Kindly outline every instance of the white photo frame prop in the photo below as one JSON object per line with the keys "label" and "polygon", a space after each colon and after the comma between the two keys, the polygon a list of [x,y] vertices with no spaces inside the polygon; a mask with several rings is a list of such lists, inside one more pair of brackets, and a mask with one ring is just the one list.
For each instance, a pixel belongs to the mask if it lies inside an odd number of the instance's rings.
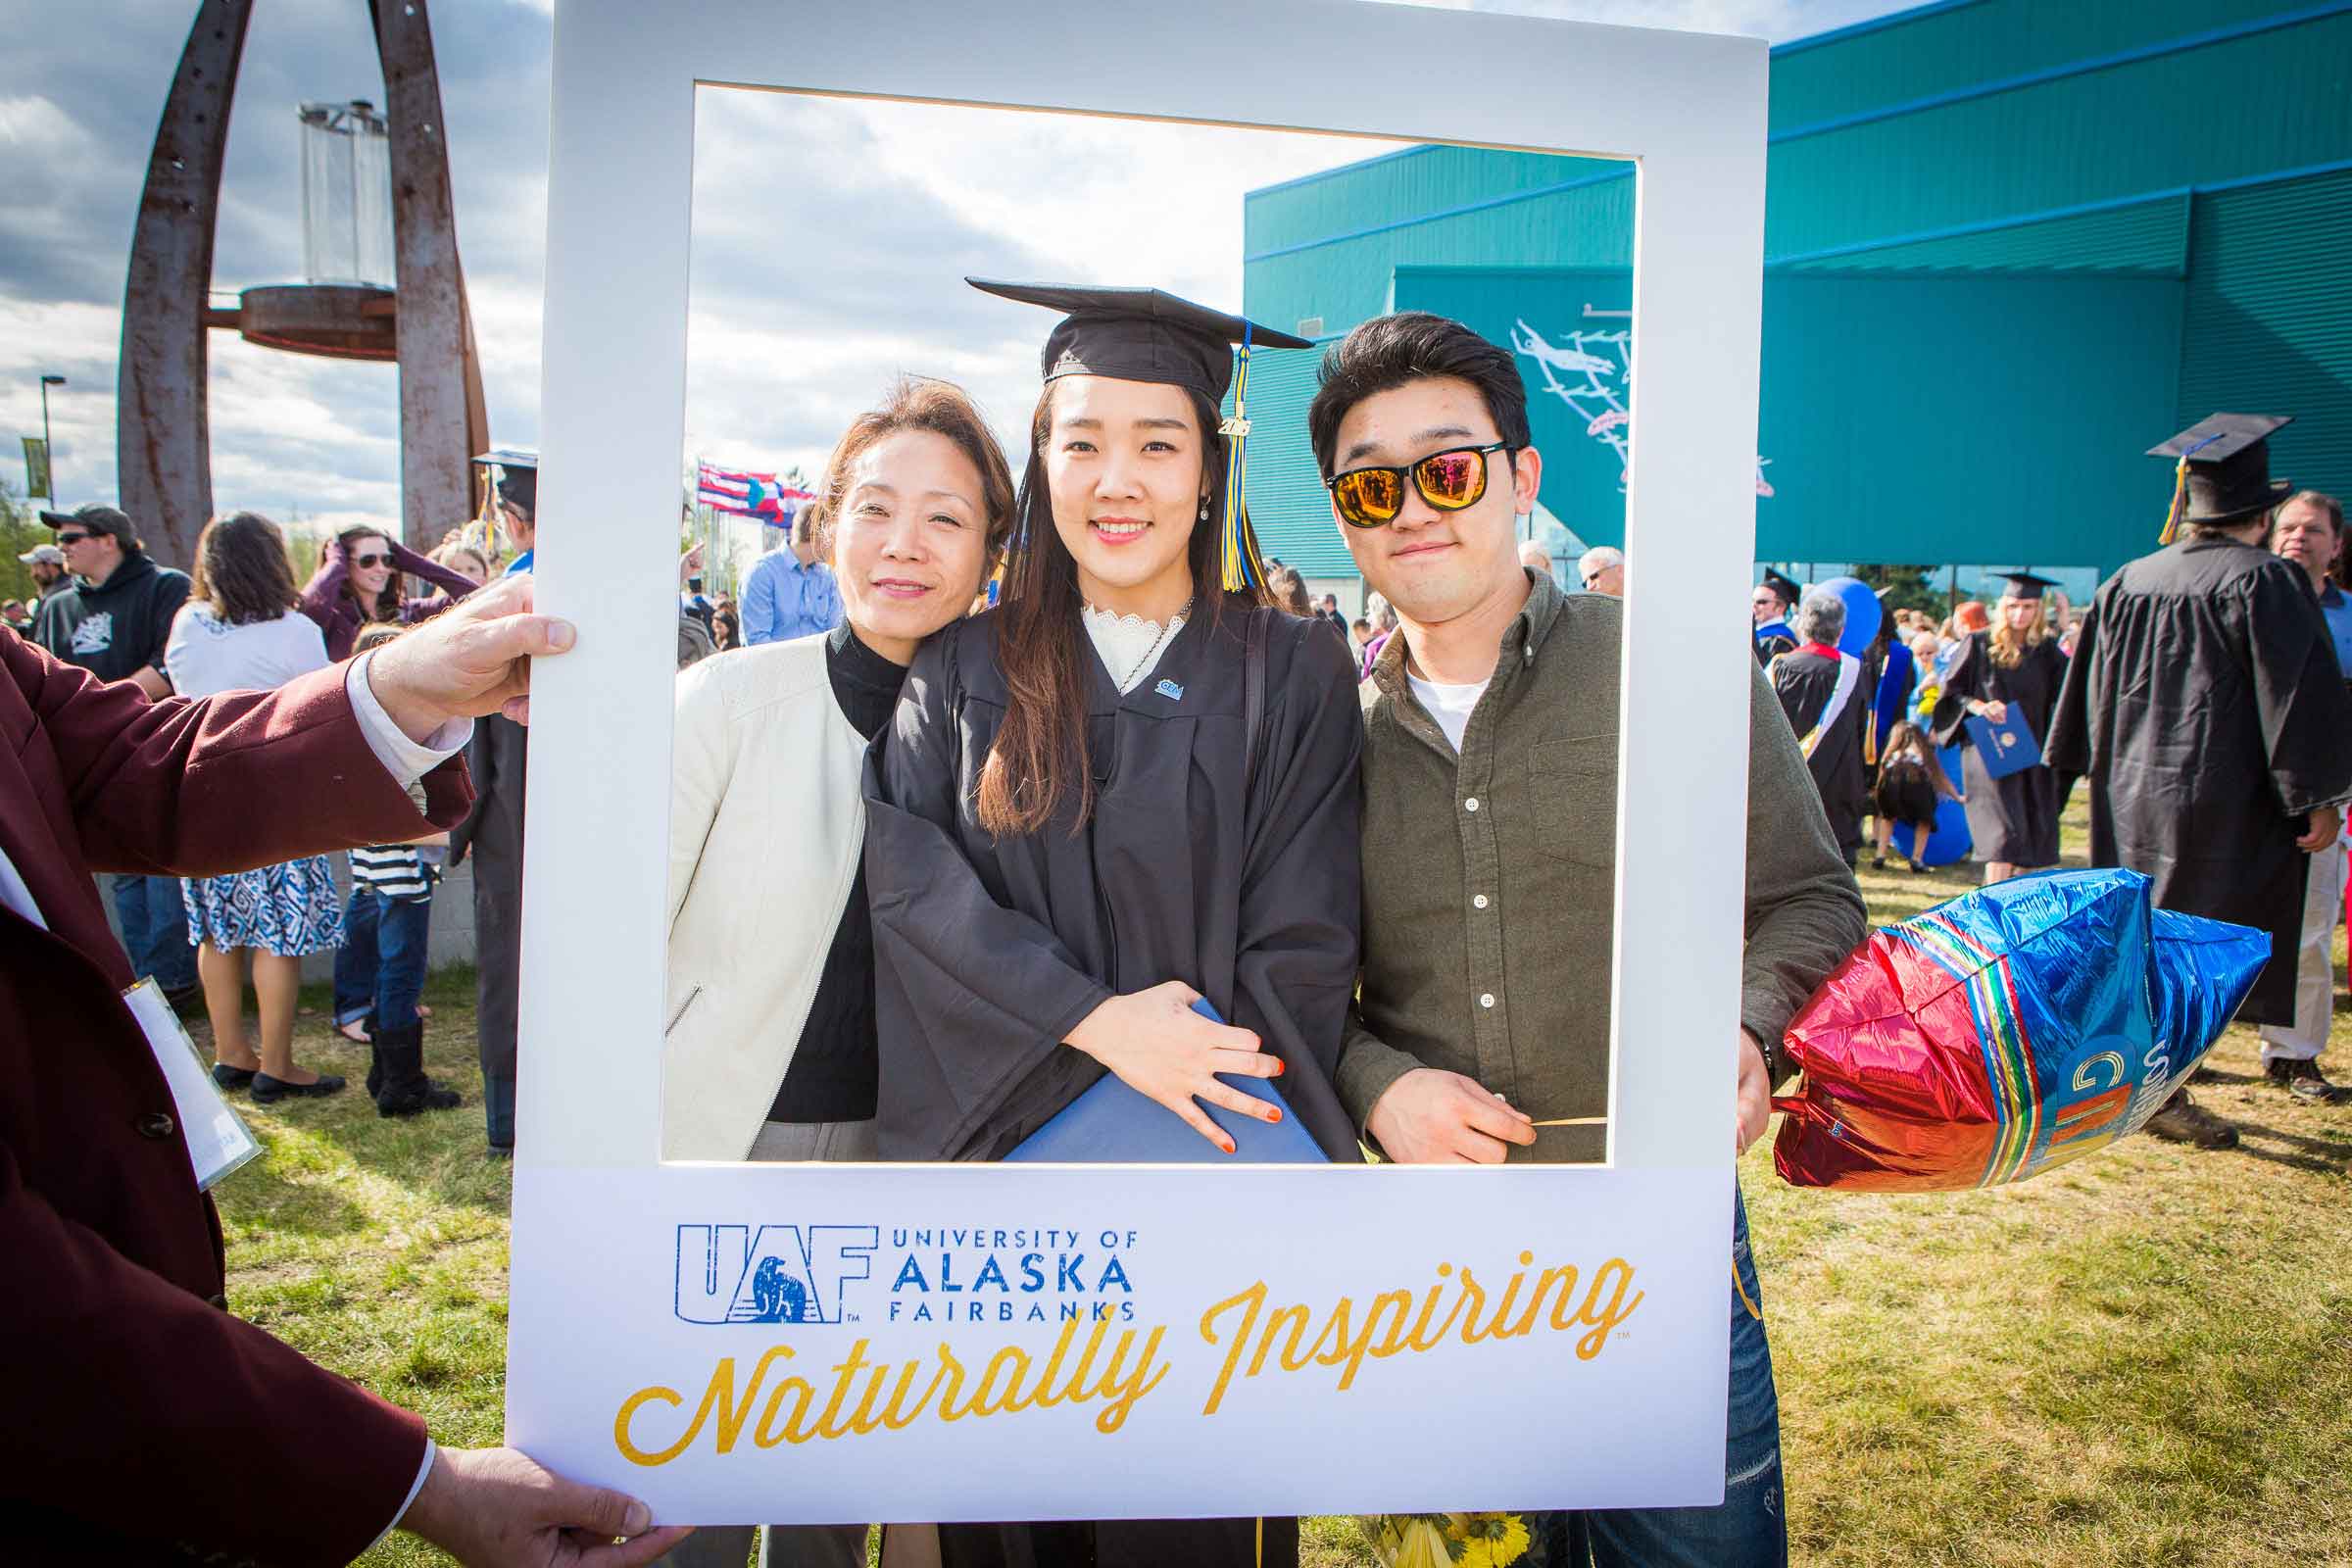
{"label": "white photo frame prop", "polygon": [[[1035,0],[969,7],[892,0],[705,0],[674,15],[625,0],[562,0],[555,22],[546,276],[540,607],[577,624],[578,647],[534,675],[507,1438],[557,1469],[644,1496],[663,1521],[713,1523],[1206,1516],[1717,1503],[1722,1497],[1742,860],[1694,824],[1743,820],[1749,676],[1735,645],[1752,547],[1768,57],[1761,41],[1329,0],[1192,0],[1181,11],[1104,0],[1080,19]],[[1611,1164],[1603,1168],[1424,1168],[678,1165],[659,1161],[675,536],[684,402],[695,95],[700,84],[1021,108],[1627,157],[1640,161],[1628,622],[1623,678]],[[823,1321],[754,1321],[783,1280]]]}

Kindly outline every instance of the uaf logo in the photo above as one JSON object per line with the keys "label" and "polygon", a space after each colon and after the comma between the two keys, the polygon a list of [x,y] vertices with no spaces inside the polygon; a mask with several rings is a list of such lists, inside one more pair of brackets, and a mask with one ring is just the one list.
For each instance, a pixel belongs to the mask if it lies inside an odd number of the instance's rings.
{"label": "uaf logo", "polygon": [[878,1246],[878,1227],[761,1225],[755,1234],[748,1225],[680,1225],[677,1230],[674,1312],[682,1320],[698,1324],[767,1323],[843,1323],[843,1283],[870,1278],[872,1252]]}

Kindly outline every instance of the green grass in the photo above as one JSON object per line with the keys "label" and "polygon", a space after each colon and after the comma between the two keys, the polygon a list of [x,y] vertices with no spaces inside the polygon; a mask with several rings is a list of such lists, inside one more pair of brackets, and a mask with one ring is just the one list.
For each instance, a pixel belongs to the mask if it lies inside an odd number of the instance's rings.
{"label": "green grass", "polygon": [[[1792,1558],[1806,1564],[2352,1564],[2352,1106],[2308,1107],[2262,1084],[2253,1031],[2232,1028],[2208,1061],[2228,1078],[2197,1093],[2244,1136],[2240,1150],[2210,1154],[2138,1137],[2033,1182],[1989,1192],[1917,1197],[1851,1196],[1792,1190],[1777,1181],[1762,1144],[1741,1162],[1782,1399]],[[424,1417],[444,1443],[490,1444],[501,1434],[509,1171],[483,1158],[467,974],[435,978],[432,1067],[467,1091],[466,1107],[404,1122],[379,1120],[362,1093],[247,1111],[269,1152],[220,1188],[235,1310]],[[1966,888],[1963,874],[1862,873],[1875,921],[1897,920]],[[323,996],[307,995],[298,1054],[322,1070],[364,1071],[364,1059],[325,1029]],[[1308,1520],[1305,1560],[1319,1568],[1371,1563],[1351,1520]],[[412,1538],[396,1535],[363,1560],[373,1568],[445,1561]],[[2340,1000],[2329,1062],[2352,1078],[2352,1013]],[[2071,820],[2068,858],[2080,862],[2081,821]]]}

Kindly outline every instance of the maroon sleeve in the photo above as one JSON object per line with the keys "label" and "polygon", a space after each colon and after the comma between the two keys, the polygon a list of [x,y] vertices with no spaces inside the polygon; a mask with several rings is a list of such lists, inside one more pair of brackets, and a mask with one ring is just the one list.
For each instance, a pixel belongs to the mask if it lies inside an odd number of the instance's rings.
{"label": "maroon sleeve", "polygon": [[[449,602],[465,598],[480,586],[452,568],[447,567],[398,541],[390,541],[395,564],[400,570],[423,579],[441,589]],[[425,596],[429,599],[442,596]]]}
{"label": "maroon sleeve", "polygon": [[321,629],[332,659],[348,658],[361,623],[361,616],[344,592],[348,579],[348,563],[340,538],[327,540],[322,563],[302,590],[298,608]]}
{"label": "maroon sleeve", "polygon": [[392,1523],[423,1460],[424,1423],[313,1363],[287,1346],[124,1258],[94,1231],[67,1219],[23,1183],[14,1153],[0,1144],[0,1251],[16,1284],[0,1294],[0,1338],[23,1352],[10,1355],[10,1420],[0,1424],[0,1463],[12,1477],[41,1477],[41,1503],[125,1532],[189,1544],[198,1562],[217,1552],[297,1568],[346,1564]]}
{"label": "maroon sleeve", "polygon": [[472,797],[462,760],[453,759],[425,776],[426,809],[421,819],[407,794],[370,751],[345,689],[347,664],[328,665],[268,693],[232,692],[202,700],[169,699],[151,703],[129,682],[102,683],[19,638],[0,639],[0,650],[58,760],[80,850],[94,870],[200,877],[269,865],[306,855],[416,837],[459,821]]}

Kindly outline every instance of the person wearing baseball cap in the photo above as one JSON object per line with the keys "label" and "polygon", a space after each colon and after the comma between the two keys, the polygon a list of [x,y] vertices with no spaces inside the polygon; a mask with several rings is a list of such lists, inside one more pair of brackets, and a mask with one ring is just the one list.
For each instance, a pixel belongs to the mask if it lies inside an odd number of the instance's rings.
{"label": "person wearing baseball cap", "polygon": [[[180,571],[159,565],[146,555],[129,516],[116,508],[91,502],[67,513],[43,510],[39,518],[56,533],[53,550],[69,574],[36,612],[31,639],[63,662],[87,669],[101,681],[133,683],[151,700],[170,695],[172,688],[164,668],[165,651],[173,618],[190,594],[190,578]],[[176,1009],[200,1007],[201,990],[178,879],[118,871],[109,878],[125,947],[138,973],[152,975]]]}
{"label": "person wearing baseball cap", "polygon": [[70,586],[70,575],[63,551],[54,544],[43,544],[18,556],[20,563],[27,567],[35,589],[32,609],[34,612],[54,594]]}
{"label": "person wearing baseball cap", "polygon": [[46,597],[36,623],[35,640],[61,660],[88,669],[102,681],[134,680],[151,699],[170,694],[163,656],[172,621],[190,592],[185,573],[156,564],[146,554],[130,520],[121,510],[91,502],[68,514],[42,510],[40,519],[56,532],[56,551],[73,579],[72,590]]}

